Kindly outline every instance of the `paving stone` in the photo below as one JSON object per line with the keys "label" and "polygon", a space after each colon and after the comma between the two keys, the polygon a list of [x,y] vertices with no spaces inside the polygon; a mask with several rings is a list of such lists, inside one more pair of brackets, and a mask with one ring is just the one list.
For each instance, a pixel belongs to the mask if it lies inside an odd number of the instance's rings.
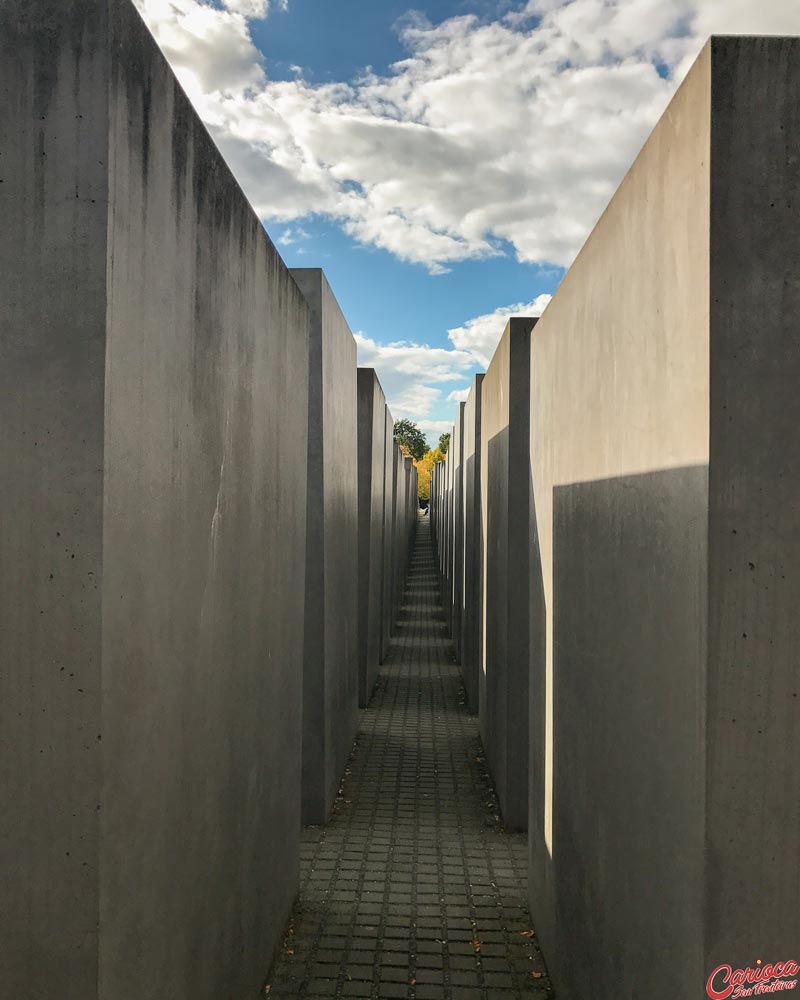
{"label": "paving stone", "polygon": [[[381,983],[378,995],[382,998],[406,998],[409,994],[409,987],[403,984],[389,983]],[[348,996],[344,992],[341,996]]]}
{"label": "paving stone", "polygon": [[382,968],[390,967],[407,968],[409,964],[409,956],[402,952],[384,951],[380,957],[380,964]]}
{"label": "paving stone", "polygon": [[[498,806],[475,718],[466,713],[464,690],[439,605],[439,586],[427,520],[422,518],[394,639],[379,673],[371,704],[362,714],[360,728],[329,825],[305,829],[301,849],[301,887],[286,939],[271,971],[269,996],[294,1000],[308,997],[431,1000],[507,1000],[529,996],[543,999],[552,996],[537,938],[520,933],[532,929],[526,901],[527,848],[524,835],[508,835],[496,818]],[[534,980],[531,970],[546,973]]]}
{"label": "paving stone", "polygon": [[423,984],[417,987],[415,994],[416,1000],[444,1000],[447,995],[444,986],[439,986]]}
{"label": "paving stone", "polygon": [[339,995],[351,997],[372,997],[376,994],[373,985],[369,983],[353,981],[345,984],[346,987],[345,992]]}

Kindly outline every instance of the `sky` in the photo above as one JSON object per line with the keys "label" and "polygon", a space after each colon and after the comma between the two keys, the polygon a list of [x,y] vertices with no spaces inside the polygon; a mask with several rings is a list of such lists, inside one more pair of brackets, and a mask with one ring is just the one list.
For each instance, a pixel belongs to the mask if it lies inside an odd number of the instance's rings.
{"label": "sky", "polygon": [[485,370],[509,316],[540,314],[710,33],[800,34],[800,0],[417,0],[194,0],[134,0],[288,266],[323,267],[357,341],[359,364],[376,368],[395,419],[407,417],[419,423],[433,446],[450,424],[475,372]]}

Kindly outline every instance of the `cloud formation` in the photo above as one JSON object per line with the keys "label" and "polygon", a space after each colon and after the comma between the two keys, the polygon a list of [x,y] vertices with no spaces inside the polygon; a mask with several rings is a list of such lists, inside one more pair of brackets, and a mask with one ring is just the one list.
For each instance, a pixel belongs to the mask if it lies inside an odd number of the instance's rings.
{"label": "cloud formation", "polygon": [[469,385],[460,389],[456,389],[450,392],[446,397],[448,402],[458,403],[465,402],[469,395],[470,389]]}
{"label": "cloud formation", "polygon": [[440,435],[451,432],[453,424],[452,420],[420,420],[419,425],[427,439],[430,448],[435,449],[438,445]]}
{"label": "cloud formation", "polygon": [[508,320],[512,316],[537,317],[541,315],[552,296],[548,294],[542,294],[529,303],[519,303],[499,308],[491,313],[472,318],[462,326],[447,331],[449,338],[457,349],[468,352],[474,357],[477,364],[483,368],[487,367],[496,348]]}
{"label": "cloud formation", "polygon": [[248,19],[266,17],[277,0],[224,0],[221,8],[207,0],[136,0],[155,35],[262,217],[288,220],[319,212],[338,221],[352,237],[439,272],[453,262],[496,255],[509,243],[520,260],[568,266],[707,35],[712,32],[788,32],[800,29],[797,0],[540,0],[521,2],[494,22],[463,15],[433,25],[417,15],[406,16],[399,30],[408,55],[387,73],[335,84],[313,85],[301,79],[274,82],[251,38]]}
{"label": "cloud formation", "polygon": [[211,109],[207,107],[225,94],[242,103],[255,88],[263,89],[267,84],[262,58],[250,35],[249,18],[266,16],[268,5],[260,0],[232,0],[223,10],[201,0],[134,0],[158,43],[200,114],[205,118]]}
{"label": "cloud formation", "polygon": [[[545,294],[528,303],[517,303],[471,319],[462,326],[447,332],[453,348],[437,348],[409,341],[382,344],[361,333],[355,334],[359,365],[375,368],[395,419],[407,417],[416,421],[424,428],[439,428],[443,421],[431,420],[431,414],[447,389],[447,382],[462,382],[475,371],[486,368],[510,316],[540,316],[552,296]],[[447,402],[457,403],[466,399],[470,387],[462,385],[449,391],[445,397]],[[439,433],[449,425],[446,420]]]}
{"label": "cloud formation", "polygon": [[[407,56],[383,75],[368,73],[358,80],[312,85],[297,67],[294,81],[270,81],[268,65],[253,42],[249,24],[287,6],[284,0],[134,0],[257,211],[265,218],[294,223],[282,236],[287,245],[307,236],[298,221],[314,212],[333,219],[353,238],[440,273],[459,261],[513,252],[520,261],[568,267],[709,33],[796,33],[800,28],[799,0],[519,0],[502,4],[494,21],[461,15],[434,25],[415,13],[405,17],[398,28]],[[407,342],[384,344],[358,334],[359,364],[376,367],[395,417],[411,417],[435,438],[450,422],[436,419],[437,406],[462,399],[471,372],[487,366],[509,315],[539,315],[548,295],[473,318],[448,332],[452,349]]]}
{"label": "cloud formation", "polygon": [[404,417],[430,423],[432,411],[442,396],[442,385],[455,381],[463,381],[474,368],[476,363],[474,356],[468,351],[432,347],[408,341],[382,344],[358,332],[356,338],[359,365],[375,368],[395,420]]}

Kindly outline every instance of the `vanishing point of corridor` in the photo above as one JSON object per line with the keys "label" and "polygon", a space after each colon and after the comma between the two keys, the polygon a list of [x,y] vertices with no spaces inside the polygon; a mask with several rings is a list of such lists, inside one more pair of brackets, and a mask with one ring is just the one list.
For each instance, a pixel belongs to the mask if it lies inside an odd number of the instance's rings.
{"label": "vanishing point of corridor", "polygon": [[526,843],[524,835],[510,835],[503,830],[475,719],[467,713],[460,675],[444,626],[428,519],[421,519],[397,629],[369,708],[363,713],[359,732],[330,824],[303,832],[301,888],[287,934],[273,967],[266,993],[271,997],[412,998],[419,1000],[485,1000],[552,996],[526,902]]}

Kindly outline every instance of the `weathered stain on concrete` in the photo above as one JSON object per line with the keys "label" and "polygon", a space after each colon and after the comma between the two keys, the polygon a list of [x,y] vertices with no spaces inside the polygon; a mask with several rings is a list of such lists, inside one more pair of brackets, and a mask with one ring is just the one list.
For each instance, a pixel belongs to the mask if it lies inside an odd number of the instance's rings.
{"label": "weathered stain on concrete", "polygon": [[[299,835],[300,659],[303,595],[308,314],[305,302],[131,4],[24,2],[0,8],[4,54],[0,68],[6,120],[15,137],[3,155],[2,326],[2,495],[0,635],[3,703],[17,709],[2,716],[2,856],[16,858],[2,909],[0,995],[36,999],[58,993],[69,1000],[240,996],[258,989],[296,889]],[[40,76],[44,32],[51,75]]]}

